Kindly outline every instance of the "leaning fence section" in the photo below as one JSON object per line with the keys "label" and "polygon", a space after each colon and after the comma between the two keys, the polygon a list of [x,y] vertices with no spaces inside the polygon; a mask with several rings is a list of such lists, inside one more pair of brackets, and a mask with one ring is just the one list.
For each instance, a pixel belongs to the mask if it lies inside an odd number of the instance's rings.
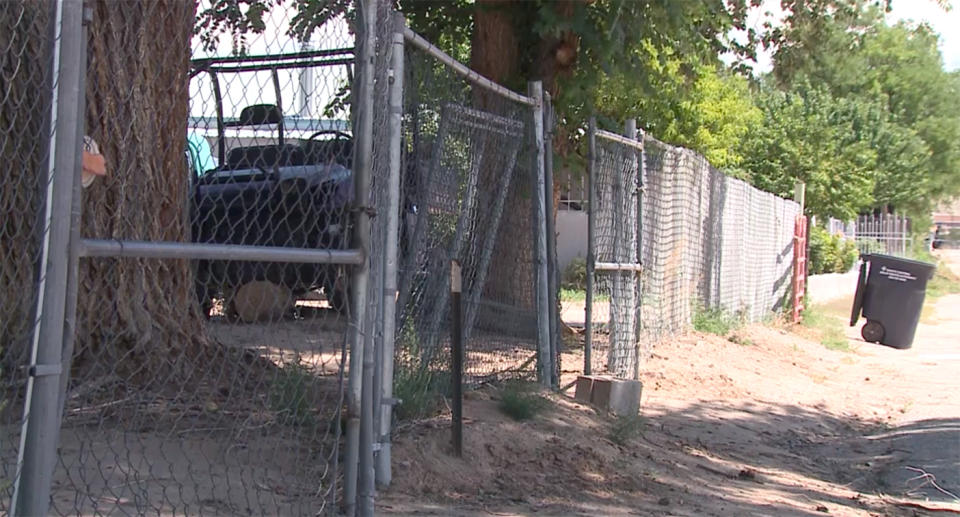
{"label": "leaning fence section", "polygon": [[417,376],[414,372],[427,370],[442,374],[447,368],[450,333],[450,261],[460,262],[463,278],[465,353],[465,379],[473,384],[536,372],[537,326],[535,276],[535,179],[532,126],[536,99],[471,78],[471,72],[411,31],[406,32],[404,78],[400,238],[396,336],[398,375]]}
{"label": "leaning fence section", "polygon": [[[689,329],[698,313],[718,309],[745,321],[759,321],[789,307],[796,217],[801,212],[798,204],[755,189],[743,181],[726,176],[693,151],[665,144],[648,135],[642,139],[641,168],[634,161],[636,143],[606,137],[607,131],[591,130],[590,218],[590,274],[593,290],[587,295],[589,319],[585,370],[605,371],[621,377],[637,378],[641,361],[659,341]],[[639,259],[641,273],[635,277],[624,264]],[[635,335],[625,335],[629,328],[637,328]],[[608,259],[620,264],[603,264]]]}

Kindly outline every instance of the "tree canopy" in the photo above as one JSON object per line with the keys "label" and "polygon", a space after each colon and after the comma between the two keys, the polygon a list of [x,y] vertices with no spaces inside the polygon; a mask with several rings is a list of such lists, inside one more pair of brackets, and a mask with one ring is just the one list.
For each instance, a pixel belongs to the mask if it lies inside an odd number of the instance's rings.
{"label": "tree canopy", "polygon": [[[784,20],[757,29],[746,26],[750,9],[761,8],[761,0],[708,0],[695,2],[599,0],[393,0],[415,30],[480,73],[520,91],[527,80],[540,79],[553,95],[560,124],[558,150],[567,155],[587,117],[594,114],[613,129],[627,118],[638,118],[642,127],[659,138],[702,152],[715,166],[764,188],[786,195],[795,179],[807,181],[810,213],[846,218],[868,210],[895,210],[920,215],[941,199],[960,193],[960,75],[945,70],[937,47],[938,37],[929,26],[901,23],[889,25],[884,18],[893,0],[781,0]],[[235,0],[217,0],[200,20],[198,33],[256,31],[264,14],[277,0],[245,0],[246,10],[237,9]],[[347,0],[295,0],[297,13],[291,32],[302,37],[351,5]],[[773,53],[773,69],[762,78],[750,74],[750,65],[761,48]]]}

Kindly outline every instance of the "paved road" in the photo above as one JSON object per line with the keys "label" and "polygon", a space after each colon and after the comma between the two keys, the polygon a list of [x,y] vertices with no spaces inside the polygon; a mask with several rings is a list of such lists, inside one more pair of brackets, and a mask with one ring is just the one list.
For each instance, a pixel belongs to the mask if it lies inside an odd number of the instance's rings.
{"label": "paved road", "polygon": [[[882,482],[891,494],[960,504],[960,295],[948,295],[936,300],[934,314],[920,324],[912,350],[900,351],[880,347],[870,350],[869,362],[873,362],[879,371],[893,367],[896,374],[880,380],[881,389],[905,395],[907,402],[890,430],[867,438],[887,453],[887,459],[880,464]],[[953,251],[943,257],[954,270],[960,272],[960,252]],[[851,329],[851,333],[859,334],[859,330]]]}

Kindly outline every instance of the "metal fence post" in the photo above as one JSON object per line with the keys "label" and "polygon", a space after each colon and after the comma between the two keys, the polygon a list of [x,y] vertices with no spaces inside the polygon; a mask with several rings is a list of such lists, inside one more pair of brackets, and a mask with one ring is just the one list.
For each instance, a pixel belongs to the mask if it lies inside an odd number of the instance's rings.
{"label": "metal fence post", "polygon": [[553,150],[552,146],[554,131],[554,113],[550,93],[545,91],[543,96],[544,102],[544,125],[545,183],[546,219],[546,237],[547,249],[550,328],[550,353],[552,358],[551,383],[554,388],[559,387],[560,379],[560,353],[559,296],[559,272],[557,252],[554,191]]}
{"label": "metal fence post", "polygon": [[595,252],[595,187],[594,183],[596,164],[596,118],[592,116],[589,120],[588,137],[589,146],[588,151],[587,183],[588,193],[588,220],[587,243],[585,313],[584,362],[584,375],[590,375],[592,371],[592,312],[594,284]]}
{"label": "metal fence post", "polygon": [[[630,284],[633,288],[632,299],[633,306],[630,312],[632,321],[628,320],[631,324],[629,330],[632,335],[633,353],[633,379],[639,379],[640,347],[637,317],[638,319],[638,309],[640,305],[638,284],[640,272],[639,270],[626,271],[631,280]],[[635,212],[634,217],[629,221],[630,225],[628,230],[633,242],[632,248],[637,251],[636,263],[640,263],[641,259],[638,246],[640,209],[640,203],[639,178],[641,169],[640,162],[642,158],[635,150],[631,165],[634,170],[636,180],[633,185],[624,185],[624,188],[634,188],[637,200],[633,208]],[[631,140],[637,140],[637,120],[633,118],[625,121],[624,136]],[[632,207],[624,207],[628,210]]]}
{"label": "metal fence post", "polygon": [[375,460],[375,472],[377,484],[386,487],[391,483],[391,427],[393,399],[393,383],[397,293],[399,216],[400,208],[400,188],[404,71],[404,37],[405,20],[401,13],[394,13],[394,29],[391,48],[391,69],[389,93],[389,170],[387,228],[386,234],[383,303],[383,345],[380,360],[382,367],[381,391],[380,426],[377,439],[381,448]]}
{"label": "metal fence post", "polygon": [[545,199],[546,186],[545,172],[543,108],[543,90],[541,81],[533,81],[528,84],[528,96],[534,100],[533,113],[534,162],[536,187],[536,227],[535,232],[537,256],[535,262],[537,268],[536,277],[537,334],[539,363],[538,371],[541,383],[550,386],[553,372],[550,342],[550,316],[548,287],[546,224],[547,215],[545,211],[546,204]]}
{"label": "metal fence post", "polygon": [[452,409],[452,444],[455,457],[462,457],[463,439],[463,421],[462,417],[463,403],[462,389],[463,385],[463,357],[464,353],[463,324],[463,315],[461,299],[462,287],[462,277],[460,263],[456,260],[452,260],[450,266],[451,324],[451,377],[452,383],[451,387]]}
{"label": "metal fence post", "polygon": [[[369,256],[356,268],[350,283],[350,330],[348,340],[350,351],[347,410],[346,452],[344,482],[344,507],[346,515],[351,516],[358,514],[358,502],[361,506],[360,513],[368,509],[372,515],[372,501],[358,500],[358,486],[365,467],[372,468],[372,447],[370,441],[362,441],[361,432],[363,412],[364,387],[368,385],[365,364],[368,358],[365,343],[364,327],[366,319],[367,291],[369,275]],[[376,30],[376,4],[374,0],[361,2],[362,30],[361,50],[357,55],[358,65],[358,89],[355,93],[356,142],[353,177],[355,190],[354,207],[355,222],[353,230],[353,247],[369,253],[371,233],[371,216],[366,205],[369,203],[372,167],[373,97]],[[372,428],[372,422],[368,422],[367,426]]]}
{"label": "metal fence post", "polygon": [[24,406],[25,412],[12,505],[11,515],[44,515],[48,513],[52,481],[56,463],[60,420],[60,384],[65,317],[68,279],[72,268],[70,248],[73,185],[80,161],[78,129],[82,96],[81,80],[85,70],[85,56],[81,55],[83,8],[81,0],[60,0],[54,4],[50,41],[55,41],[51,66],[51,85],[55,85],[50,111],[51,132],[47,172],[46,215],[41,267],[40,294],[37,304],[39,317],[34,330],[28,382]]}

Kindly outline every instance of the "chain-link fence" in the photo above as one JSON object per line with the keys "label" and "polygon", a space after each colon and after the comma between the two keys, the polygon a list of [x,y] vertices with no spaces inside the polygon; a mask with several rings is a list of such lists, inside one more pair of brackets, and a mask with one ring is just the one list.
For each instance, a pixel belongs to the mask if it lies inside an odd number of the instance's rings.
{"label": "chain-link fence", "polygon": [[425,41],[408,33],[404,80],[402,198],[397,335],[398,364],[406,369],[433,368],[442,371],[449,356],[449,273],[451,260],[459,261],[463,273],[465,352],[465,379],[471,384],[535,371],[538,332],[535,247],[536,213],[533,125],[535,99],[499,88],[494,90],[468,78],[453,67],[454,61],[431,48]]}
{"label": "chain-link fence", "polygon": [[[389,2],[269,2],[240,9],[230,0],[131,2],[56,2],[12,2],[1,14],[2,155],[17,166],[1,190],[0,207],[14,215],[3,226],[0,368],[3,436],[0,510],[17,514],[315,514],[332,512],[340,494],[347,514],[373,512],[373,478],[388,484],[392,392],[407,376],[429,371],[433,386],[446,377],[450,325],[449,272],[452,259],[462,264],[467,383],[535,372],[551,380],[548,314],[544,100],[536,82],[525,96],[482,78],[407,29]],[[396,383],[392,358],[400,360]]]}
{"label": "chain-link fence", "polygon": [[[591,161],[591,249],[594,263],[587,266],[595,278],[591,300],[585,370],[600,369],[621,377],[637,378],[640,363],[657,341],[689,328],[696,312],[717,309],[747,321],[757,321],[788,307],[793,261],[794,226],[800,205],[754,188],[742,181],[724,176],[701,156],[689,150],[664,144],[649,136],[642,138],[642,159],[636,159],[641,142],[599,130],[592,130],[594,143]],[[638,279],[634,272],[635,256],[643,266]]]}
{"label": "chain-link fence", "polygon": [[[3,493],[0,511],[7,511],[13,493],[16,512],[29,514],[47,503],[52,514],[316,514],[331,510],[336,493],[349,309],[349,265],[359,263],[363,254],[350,248],[354,136],[349,98],[354,65],[354,17],[345,1],[305,17],[296,2],[278,2],[259,11],[241,11],[225,1],[112,2],[99,0],[85,12],[80,2],[17,2],[1,10],[3,157],[14,166],[14,182],[4,182],[1,206],[11,217],[0,235],[14,256],[3,257],[2,337]],[[84,94],[72,103],[83,119],[70,128],[56,121],[56,145],[74,128],[75,164],[57,161],[56,176],[68,178],[82,165],[82,177],[57,183],[46,169],[51,120],[65,115],[50,108],[51,64],[60,83]],[[66,201],[66,247],[38,257],[45,233],[57,237],[57,218],[44,222],[44,199],[48,215]],[[31,322],[60,314],[60,335],[47,341],[48,328],[30,342]],[[31,409],[45,403],[58,420],[57,390],[62,410],[59,435]],[[67,306],[51,309],[35,293],[49,294],[62,282]],[[15,457],[22,408],[31,412],[20,460]],[[53,274],[51,288],[38,273],[38,262]],[[42,454],[56,454],[51,480]],[[49,399],[45,379],[63,383]],[[76,33],[75,42],[49,36]],[[78,223],[70,229],[71,208]]]}
{"label": "chain-link fence", "polygon": [[0,226],[0,391],[0,512],[5,514],[14,491],[19,470],[18,452],[21,446],[29,372],[24,366],[30,363],[33,343],[39,329],[37,308],[42,282],[46,280],[43,264],[45,244],[50,228],[50,218],[45,200],[54,180],[52,145],[57,134],[52,130],[55,81],[49,65],[60,33],[51,34],[55,12],[48,3],[24,0],[5,3],[0,12],[0,121],[0,154],[7,164],[4,181],[0,185],[0,211],[4,214]]}

